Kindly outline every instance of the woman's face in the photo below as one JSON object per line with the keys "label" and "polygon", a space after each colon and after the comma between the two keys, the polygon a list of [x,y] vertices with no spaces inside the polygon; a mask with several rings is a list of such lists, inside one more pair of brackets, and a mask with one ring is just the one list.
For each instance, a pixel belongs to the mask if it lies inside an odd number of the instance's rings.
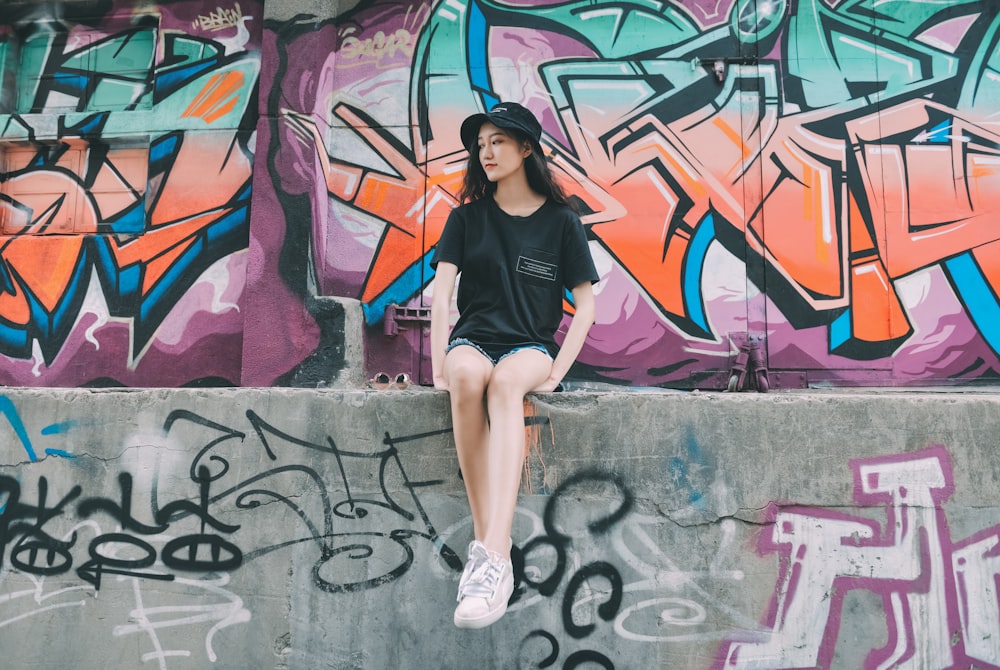
{"label": "woman's face", "polygon": [[526,143],[519,142],[506,132],[490,122],[486,122],[480,128],[478,137],[479,159],[488,180],[496,183],[524,169],[524,160],[531,152],[531,147]]}

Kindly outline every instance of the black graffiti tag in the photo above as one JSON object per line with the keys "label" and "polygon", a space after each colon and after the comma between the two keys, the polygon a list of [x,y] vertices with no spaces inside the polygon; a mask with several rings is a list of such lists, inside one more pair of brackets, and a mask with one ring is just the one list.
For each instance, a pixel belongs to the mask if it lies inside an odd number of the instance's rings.
{"label": "black graffiti tag", "polygon": [[[567,571],[567,557],[573,541],[572,537],[560,527],[560,505],[572,500],[571,491],[595,485],[610,486],[618,493],[621,502],[610,514],[587,522],[586,528],[591,535],[598,536],[605,534],[628,515],[633,505],[633,495],[620,477],[596,471],[583,471],[566,480],[553,493],[544,510],[543,519],[545,534],[534,538],[524,545],[515,569],[526,584],[545,596],[552,596],[563,582]],[[577,596],[589,581],[596,578],[607,580],[611,587],[609,598],[598,606],[598,616],[604,621],[611,621],[618,614],[623,598],[623,581],[617,568],[605,561],[596,561],[583,566],[570,577],[562,602],[561,611],[565,632],[574,639],[584,639],[595,631],[596,624],[579,625],[573,621],[572,612]],[[523,565],[524,557],[547,549],[555,553],[555,564],[550,574],[536,581],[524,574]],[[609,658],[597,651],[584,649],[568,654],[562,668],[575,668],[586,663],[595,663],[609,670],[614,670],[614,665]],[[530,633],[522,642],[522,651],[531,640],[539,639],[548,641],[552,652],[536,667],[549,667],[556,662],[560,654],[560,648],[555,636],[546,631],[539,629]]]}
{"label": "black graffiti tag", "polygon": [[29,574],[44,575],[56,575],[68,571],[72,565],[71,551],[76,541],[75,532],[68,541],[58,540],[42,528],[53,519],[63,515],[66,507],[81,494],[81,487],[76,486],[54,506],[47,507],[48,482],[45,477],[39,477],[37,506],[26,505],[20,501],[20,486],[16,479],[0,475],[0,497],[7,499],[0,513],[0,565],[5,554],[6,548],[13,538],[18,538],[11,548],[10,559],[12,566]]}

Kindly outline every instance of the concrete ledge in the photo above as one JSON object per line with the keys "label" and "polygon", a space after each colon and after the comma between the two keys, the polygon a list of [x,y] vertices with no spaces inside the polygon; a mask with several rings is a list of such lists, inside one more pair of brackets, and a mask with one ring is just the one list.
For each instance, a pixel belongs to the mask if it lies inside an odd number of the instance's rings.
{"label": "concrete ledge", "polygon": [[[540,667],[551,656],[557,668],[584,659],[616,668],[861,668],[898,651],[921,659],[914,668],[992,667],[997,607],[979,586],[993,582],[992,541],[1000,542],[998,502],[1000,397],[992,393],[822,391],[769,394],[578,392],[533,396],[527,408],[528,454],[514,535],[521,579],[509,615],[485,632],[456,631],[450,624],[458,573],[470,535],[468,511],[451,441],[446,393],[420,388],[404,391],[268,389],[99,390],[5,389],[0,400],[0,643],[10,667],[45,667],[52,658],[73,658],[76,667],[261,668],[460,668]],[[776,621],[775,611],[797,613]]]}

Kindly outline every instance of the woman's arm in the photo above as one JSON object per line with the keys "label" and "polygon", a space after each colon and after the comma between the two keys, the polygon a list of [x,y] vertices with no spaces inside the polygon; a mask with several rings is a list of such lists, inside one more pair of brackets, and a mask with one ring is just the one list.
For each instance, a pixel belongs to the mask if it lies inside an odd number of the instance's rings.
{"label": "woman's arm", "polygon": [[554,362],[548,379],[533,391],[540,392],[553,392],[570,368],[581,350],[588,333],[595,320],[595,303],[592,283],[588,281],[578,285],[572,289],[575,311],[565,338],[558,354]]}
{"label": "woman's arm", "polygon": [[450,331],[450,311],[458,270],[456,265],[446,262],[438,262],[433,283],[433,293],[431,311],[431,329],[430,338],[433,378],[434,387],[440,390],[447,390],[448,386],[444,374],[445,352]]}

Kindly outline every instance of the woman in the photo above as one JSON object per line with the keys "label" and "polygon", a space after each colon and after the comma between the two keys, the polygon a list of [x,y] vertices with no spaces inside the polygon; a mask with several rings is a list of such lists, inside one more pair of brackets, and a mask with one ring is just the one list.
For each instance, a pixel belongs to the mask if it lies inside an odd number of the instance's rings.
{"label": "woman", "polygon": [[[529,392],[554,392],[578,354],[594,319],[593,283],[598,279],[582,224],[552,176],[540,146],[541,126],[530,110],[509,101],[463,121],[460,138],[470,154],[459,206],[451,212],[431,263],[435,270],[431,330],[434,388],[449,391],[457,455],[471,508],[474,536],[459,587],[454,622],[457,627],[480,628],[491,624],[504,615],[513,589],[510,536],[520,482],[525,444],[523,398]],[[562,319],[565,290],[572,290],[575,312],[560,348],[553,337]],[[449,335],[450,306],[459,272],[458,319]]]}

